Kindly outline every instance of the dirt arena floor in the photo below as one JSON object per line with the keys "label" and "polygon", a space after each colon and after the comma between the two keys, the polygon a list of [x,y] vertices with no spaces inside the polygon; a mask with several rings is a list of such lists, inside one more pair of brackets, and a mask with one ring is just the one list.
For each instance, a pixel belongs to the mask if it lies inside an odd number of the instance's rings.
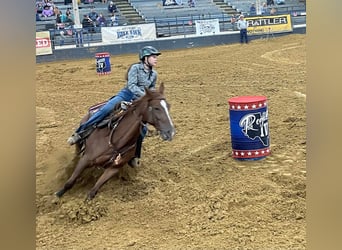
{"label": "dirt arena floor", "polygon": [[[158,64],[159,82],[165,82],[166,96],[171,106],[171,112],[177,131],[174,141],[165,142],[153,133],[146,137],[143,146],[142,166],[135,169],[125,166],[117,177],[113,178],[102,187],[95,199],[88,203],[84,202],[87,193],[101,173],[102,169],[94,168],[86,172],[73,188],[60,199],[55,198],[54,193],[63,185],[71,171],[71,160],[75,151],[66,142],[89,107],[112,96],[124,86],[124,75],[129,65],[137,60],[137,55],[111,56],[111,75],[101,76],[96,75],[95,57],[84,60],[37,64],[36,75],[36,249],[239,249],[306,249],[306,54],[305,35],[294,34],[267,40],[257,39],[246,45],[235,44],[203,48],[195,48],[173,51],[162,51]],[[272,154],[263,159],[255,161],[241,161],[232,158],[228,98],[243,95],[264,95],[268,99],[269,126]]]}

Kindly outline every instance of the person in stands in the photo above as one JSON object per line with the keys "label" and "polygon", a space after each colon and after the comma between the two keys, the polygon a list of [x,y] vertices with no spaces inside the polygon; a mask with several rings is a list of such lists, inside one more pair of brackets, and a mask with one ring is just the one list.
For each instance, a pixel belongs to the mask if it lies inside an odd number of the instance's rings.
{"label": "person in stands", "polygon": [[[96,112],[85,122],[78,127],[71,137],[69,137],[67,141],[71,146],[82,139],[82,134],[87,131],[90,127],[94,127],[112,112],[115,106],[123,101],[130,102],[145,95],[145,87],[149,89],[155,89],[157,78],[157,73],[154,68],[157,64],[157,57],[162,53],[152,46],[144,46],[139,52],[139,62],[131,65],[127,70],[125,87],[120,90],[118,94],[108,100],[104,106],[103,106]],[[148,128],[144,126],[143,132],[138,139],[136,148],[135,157],[130,160],[129,164],[134,167],[138,166],[141,155],[141,148],[144,136],[145,136]]]}
{"label": "person in stands", "polygon": [[250,7],[249,14],[249,15],[254,16],[256,15],[256,7],[254,3],[252,3]]}
{"label": "person in stands", "polygon": [[54,14],[53,7],[51,6],[45,5],[41,15],[43,17],[49,17],[54,16]]}
{"label": "person in stands", "polygon": [[101,14],[100,12],[99,16],[96,21],[97,21],[97,26],[102,27],[108,26],[106,24],[107,21],[102,12]]}
{"label": "person in stands", "polygon": [[110,26],[117,26],[119,24],[118,19],[118,18],[115,13],[112,13],[110,18],[111,22],[110,21]]}
{"label": "person in stands", "polygon": [[95,31],[94,25],[95,26],[93,21],[89,16],[85,14],[83,17],[82,22],[82,26],[84,29],[85,30],[89,32],[94,33]]}
{"label": "person in stands", "polygon": [[110,14],[117,12],[117,8],[116,5],[112,2],[114,1],[110,1],[108,7],[107,8],[109,13],[112,13]]}
{"label": "person in stands", "polygon": [[97,19],[99,16],[97,12],[95,11],[95,7],[92,7],[90,12],[89,12],[88,16],[93,22],[95,24]]}

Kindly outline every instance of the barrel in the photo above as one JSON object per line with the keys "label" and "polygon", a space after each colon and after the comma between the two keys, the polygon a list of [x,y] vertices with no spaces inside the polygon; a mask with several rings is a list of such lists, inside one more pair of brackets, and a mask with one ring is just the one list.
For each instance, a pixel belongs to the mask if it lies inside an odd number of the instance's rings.
{"label": "barrel", "polygon": [[264,158],[270,154],[270,140],[268,120],[267,98],[264,96],[239,96],[228,99],[229,107],[229,114],[232,150],[232,157],[239,160],[258,160]]}
{"label": "barrel", "polygon": [[97,53],[95,54],[96,62],[96,70],[98,75],[102,75],[111,74],[110,54],[106,52],[103,53]]}

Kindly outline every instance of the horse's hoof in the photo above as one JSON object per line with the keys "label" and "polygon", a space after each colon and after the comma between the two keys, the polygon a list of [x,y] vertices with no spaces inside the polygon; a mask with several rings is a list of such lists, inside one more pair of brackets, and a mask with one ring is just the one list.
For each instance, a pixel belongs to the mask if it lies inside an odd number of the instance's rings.
{"label": "horse's hoof", "polygon": [[59,197],[58,198],[62,197],[63,193],[64,194],[63,190],[59,190],[61,191],[55,192],[55,196]]}
{"label": "horse's hoof", "polygon": [[140,158],[134,157],[136,158],[132,158],[128,163],[130,167],[131,166],[133,168],[139,167],[141,165]]}
{"label": "horse's hoof", "polygon": [[96,194],[96,193],[91,192],[87,195],[86,200],[87,201],[89,201],[93,200]]}

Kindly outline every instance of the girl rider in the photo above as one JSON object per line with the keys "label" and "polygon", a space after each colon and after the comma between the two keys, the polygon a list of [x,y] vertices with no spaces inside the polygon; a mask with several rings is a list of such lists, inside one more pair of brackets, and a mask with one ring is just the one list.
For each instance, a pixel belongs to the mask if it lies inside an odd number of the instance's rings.
{"label": "girl rider", "polygon": [[[157,72],[153,68],[157,63],[157,58],[161,53],[155,48],[151,46],[144,46],[139,52],[139,56],[140,62],[132,64],[127,71],[126,78],[126,86],[114,97],[108,100],[106,104],[103,106],[95,113],[85,122],[79,126],[79,127],[71,137],[67,141],[71,146],[80,140],[82,132],[88,128],[102,121],[105,117],[109,115],[114,108],[116,104],[122,101],[126,101],[130,102],[144,95],[145,95],[144,87],[151,89],[155,89],[157,78]],[[141,148],[143,139],[147,131],[147,127],[144,127],[144,134],[139,137],[137,142],[137,146],[135,156],[129,163],[131,166],[135,167],[140,164],[139,160],[141,155]]]}

